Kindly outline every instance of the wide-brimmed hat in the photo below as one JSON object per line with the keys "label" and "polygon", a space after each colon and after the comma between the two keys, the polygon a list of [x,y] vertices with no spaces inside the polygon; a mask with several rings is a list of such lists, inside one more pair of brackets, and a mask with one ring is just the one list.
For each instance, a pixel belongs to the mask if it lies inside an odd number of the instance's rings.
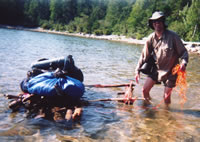
{"label": "wide-brimmed hat", "polygon": [[153,21],[160,19],[163,19],[163,22],[166,29],[167,26],[165,22],[165,16],[163,12],[161,11],[157,11],[153,13],[151,18],[149,18],[148,23],[149,27],[153,29],[154,29],[153,25]]}

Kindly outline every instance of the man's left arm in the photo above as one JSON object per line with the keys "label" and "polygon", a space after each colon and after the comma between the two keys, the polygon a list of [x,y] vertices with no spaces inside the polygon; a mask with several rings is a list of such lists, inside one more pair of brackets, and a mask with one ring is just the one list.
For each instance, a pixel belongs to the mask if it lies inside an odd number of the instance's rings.
{"label": "man's left arm", "polygon": [[186,67],[188,63],[189,57],[188,52],[183,43],[179,37],[176,37],[175,40],[175,44],[178,55],[181,60],[180,66],[181,64],[181,70],[185,70]]}

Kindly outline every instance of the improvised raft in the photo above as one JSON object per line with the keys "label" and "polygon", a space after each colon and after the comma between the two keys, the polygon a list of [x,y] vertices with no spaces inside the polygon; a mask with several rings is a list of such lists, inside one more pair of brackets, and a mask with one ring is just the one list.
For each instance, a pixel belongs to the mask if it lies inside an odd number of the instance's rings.
{"label": "improvised raft", "polygon": [[32,64],[31,70],[27,72],[27,77],[20,82],[20,87],[22,92],[16,96],[17,95],[6,95],[4,96],[11,100],[8,107],[14,111],[18,111],[19,109],[23,107],[27,113],[27,116],[33,118],[40,118],[40,117],[58,122],[65,120],[70,120],[80,116],[82,111],[80,99],[84,95],[85,87],[83,83],[82,83],[84,79],[82,71],[77,67],[76,67],[73,59],[71,55],[63,58],[52,59],[54,60],[42,59],[38,60],[37,62]]}
{"label": "improvised raft", "polygon": [[128,84],[112,85],[99,85],[101,84],[93,85],[87,85],[87,87],[96,87],[100,88],[105,87],[121,87],[125,86],[125,92],[121,93],[125,96],[122,98],[114,98],[93,100],[87,101],[81,100],[85,90],[85,85],[81,82],[83,82],[84,78],[82,71],[77,67],[75,65],[72,55],[68,55],[67,57],[50,60],[46,59],[39,59],[36,63],[32,64],[32,69],[27,72],[27,77],[20,82],[20,87],[22,92],[16,96],[17,95],[6,95],[4,96],[11,100],[8,107],[14,111],[18,111],[20,108],[24,107],[27,113],[27,117],[36,118],[43,118],[54,121],[59,122],[67,121],[76,119],[80,118],[82,110],[82,106],[86,105],[90,102],[103,101],[116,101],[123,102],[127,104],[133,104],[135,100],[142,99],[144,98],[133,98],[133,87],[134,85],[132,81]]}

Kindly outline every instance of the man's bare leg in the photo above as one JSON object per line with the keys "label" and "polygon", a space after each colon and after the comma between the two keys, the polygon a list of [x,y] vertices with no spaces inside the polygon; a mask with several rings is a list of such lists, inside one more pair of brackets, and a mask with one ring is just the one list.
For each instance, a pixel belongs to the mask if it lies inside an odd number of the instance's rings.
{"label": "man's bare leg", "polygon": [[146,103],[149,103],[149,100],[151,100],[150,94],[149,93],[151,89],[154,85],[156,82],[149,77],[148,76],[145,82],[142,90],[143,96],[146,100]]}
{"label": "man's bare leg", "polygon": [[166,105],[169,105],[171,102],[171,97],[172,89],[174,88],[165,87],[164,92],[164,100]]}

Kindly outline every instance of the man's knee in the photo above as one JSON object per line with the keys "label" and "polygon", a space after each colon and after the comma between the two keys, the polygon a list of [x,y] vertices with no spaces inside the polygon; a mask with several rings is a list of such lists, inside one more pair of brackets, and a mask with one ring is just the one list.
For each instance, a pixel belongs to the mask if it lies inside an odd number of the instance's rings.
{"label": "man's knee", "polygon": [[150,91],[150,89],[148,88],[143,87],[142,90],[143,94],[148,94]]}
{"label": "man's knee", "polygon": [[155,81],[150,78],[147,78],[147,79],[142,89],[142,91],[144,94],[149,93],[152,87],[154,86],[155,82]]}

